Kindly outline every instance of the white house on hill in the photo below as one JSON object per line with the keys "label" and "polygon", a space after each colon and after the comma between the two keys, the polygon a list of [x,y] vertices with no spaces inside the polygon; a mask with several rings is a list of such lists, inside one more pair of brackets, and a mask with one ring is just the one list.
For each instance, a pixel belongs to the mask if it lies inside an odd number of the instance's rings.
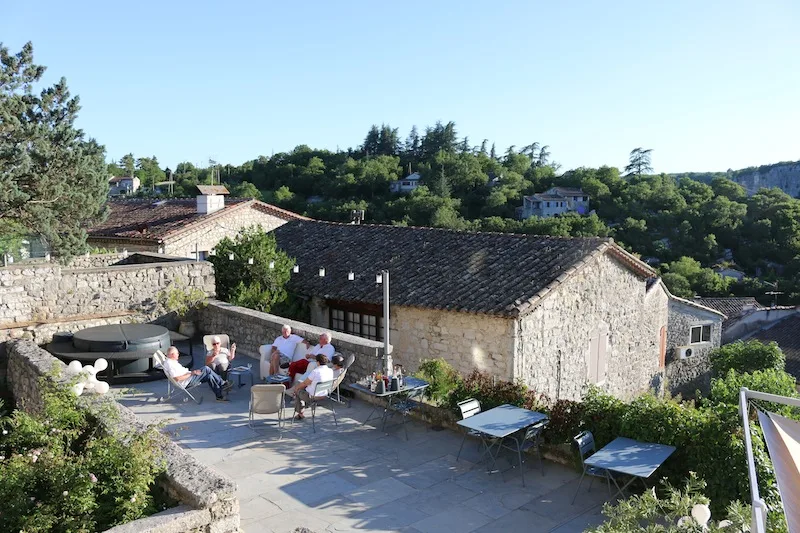
{"label": "white house on hill", "polygon": [[415,172],[400,180],[392,181],[390,184],[390,191],[394,193],[407,193],[416,189],[421,183],[421,175],[417,172]]}
{"label": "white house on hill", "polygon": [[526,219],[533,216],[544,217],[550,217],[569,212],[576,212],[580,214],[584,214],[588,213],[589,207],[589,196],[580,189],[567,188],[561,187],[553,187],[542,193],[538,193],[530,196],[525,196],[522,208],[521,218]]}

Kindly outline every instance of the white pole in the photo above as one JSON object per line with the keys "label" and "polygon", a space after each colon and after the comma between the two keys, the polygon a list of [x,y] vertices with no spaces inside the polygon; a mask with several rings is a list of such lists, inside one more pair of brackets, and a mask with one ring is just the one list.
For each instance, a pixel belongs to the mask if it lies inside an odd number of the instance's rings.
{"label": "white pole", "polygon": [[384,366],[385,375],[391,375],[393,367],[392,358],[390,353],[391,349],[390,344],[390,326],[389,291],[389,270],[383,270],[382,273],[383,295],[383,316],[384,338]]}

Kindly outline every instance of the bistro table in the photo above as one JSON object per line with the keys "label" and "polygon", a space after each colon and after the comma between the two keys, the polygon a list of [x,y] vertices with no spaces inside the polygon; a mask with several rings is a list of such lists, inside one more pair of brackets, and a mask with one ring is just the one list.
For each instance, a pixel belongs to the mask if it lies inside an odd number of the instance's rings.
{"label": "bistro table", "polygon": [[[488,454],[492,460],[488,471],[494,471],[495,463],[500,450],[499,444],[503,438],[510,436],[516,432],[529,427],[548,418],[545,414],[521,408],[509,404],[505,404],[477,414],[456,423],[461,426],[479,432],[484,448],[484,455]],[[498,444],[497,454],[493,455],[491,451],[495,444]]]}
{"label": "bistro table", "polygon": [[[420,378],[406,377],[403,380],[403,387],[396,391],[387,390],[383,393],[377,393],[371,390],[367,385],[360,383],[354,383],[347,385],[348,389],[379,398],[386,399],[386,404],[381,415],[382,425],[382,430],[385,431],[387,419],[399,412],[402,416],[402,423],[406,438],[408,440],[407,430],[405,426],[407,416],[413,407],[411,399],[420,395],[430,384]],[[363,424],[366,424],[369,420],[373,419],[373,414],[380,409],[380,406],[375,406]]]}
{"label": "bistro table", "polygon": [[[642,442],[623,437],[618,437],[584,461],[584,464],[608,471],[610,477],[617,489],[616,495],[623,496],[623,491],[637,479],[641,479],[646,488],[645,479],[650,477],[666,460],[676,449],[674,446]],[[631,476],[630,480],[621,487],[611,472]]]}

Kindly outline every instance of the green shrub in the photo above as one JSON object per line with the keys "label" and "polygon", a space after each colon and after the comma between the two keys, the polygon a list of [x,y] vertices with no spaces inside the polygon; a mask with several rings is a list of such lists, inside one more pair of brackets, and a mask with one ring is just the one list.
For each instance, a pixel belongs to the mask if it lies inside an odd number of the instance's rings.
{"label": "green shrub", "polygon": [[756,371],[769,369],[784,370],[785,366],[785,357],[776,342],[765,344],[757,340],[751,340],[746,342],[740,341],[728,344],[714,350],[710,354],[711,363],[715,374],[722,376],[732,369],[740,373],[748,373]]}
{"label": "green shrub", "polygon": [[784,371],[773,368],[766,369],[743,374],[731,369],[721,378],[712,379],[709,397],[710,401],[738,405],[740,389],[746,387],[751,390],[791,397],[797,397],[795,378]]}
{"label": "green shrub", "polygon": [[529,391],[522,383],[499,380],[487,373],[474,369],[470,374],[458,382],[456,387],[448,397],[447,404],[451,410],[457,410],[457,403],[471,397],[480,401],[482,410],[487,410],[504,404],[508,404],[537,410],[543,404],[543,397]]}
{"label": "green shrub", "polygon": [[[720,526],[723,517],[718,517],[714,512],[707,525],[700,524],[692,519],[688,520],[682,517],[690,517],[694,505],[709,505],[709,499],[701,493],[707,484],[691,472],[684,489],[680,490],[662,480],[664,497],[659,498],[655,491],[646,491],[641,495],[631,497],[616,504],[606,503],[602,512],[607,518],[606,522],[596,528],[588,530],[594,533],[631,533],[643,531],[659,531],[665,533],[731,531],[745,531],[749,527],[750,517],[750,508],[735,501],[728,507],[724,517],[730,524]],[[682,525],[677,526],[680,519],[683,519]]]}
{"label": "green shrub", "polygon": [[40,414],[33,415],[18,410],[0,420],[3,432],[0,438],[0,500],[3,504],[0,520],[0,531],[51,532],[83,532],[100,531],[159,511],[169,506],[165,499],[155,499],[155,478],[165,470],[157,431],[153,428],[141,434],[105,435],[99,430],[97,422],[76,406],[76,397],[42,379],[41,386],[44,408]]}
{"label": "green shrub", "polygon": [[460,377],[453,367],[446,361],[442,358],[423,360],[420,365],[417,376],[429,382],[430,386],[426,390],[426,397],[430,398],[438,405],[442,405],[446,403],[449,395],[457,386],[460,381]]}
{"label": "green shrub", "polygon": [[584,405],[580,402],[571,401],[562,399],[555,402],[549,410],[549,422],[546,429],[543,434],[546,441],[550,444],[555,444],[572,443],[572,439],[576,436],[580,429],[582,420],[584,416]]}

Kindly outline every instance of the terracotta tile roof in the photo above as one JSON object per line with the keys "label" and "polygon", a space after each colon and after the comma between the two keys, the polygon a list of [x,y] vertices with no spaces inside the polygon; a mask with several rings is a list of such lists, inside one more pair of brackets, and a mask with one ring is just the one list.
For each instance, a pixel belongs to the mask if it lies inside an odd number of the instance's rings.
{"label": "terracotta tile roof", "polygon": [[[378,304],[382,303],[382,287],[375,282],[375,274],[384,268],[390,271],[391,304],[397,305],[509,316],[517,316],[533,309],[539,297],[594,255],[620,249],[608,238],[577,238],[455,231],[441,229],[369,225],[352,225],[315,221],[292,221],[274,230],[279,247],[296,260],[301,271],[292,275],[291,286],[295,291],[328,299]],[[621,250],[615,257],[645,279],[654,275],[653,271]],[[324,278],[317,275],[320,267],[327,269]],[[347,273],[355,272],[355,281],[348,281]]]}
{"label": "terracotta tile roof", "polygon": [[105,222],[95,225],[88,231],[89,237],[104,237],[159,241],[183,231],[193,224],[228,215],[233,211],[249,206],[285,220],[308,219],[302,216],[259,201],[243,198],[227,198],[225,208],[209,215],[198,214],[196,208],[196,199],[183,198],[156,201],[149,199],[135,199],[113,200],[108,201],[109,214]]}
{"label": "terracotta tile roof", "polygon": [[776,341],[786,357],[786,371],[791,374],[797,379],[800,379],[800,314],[796,314],[783,319],[767,329],[763,329],[755,333],[751,338],[765,342]]}

